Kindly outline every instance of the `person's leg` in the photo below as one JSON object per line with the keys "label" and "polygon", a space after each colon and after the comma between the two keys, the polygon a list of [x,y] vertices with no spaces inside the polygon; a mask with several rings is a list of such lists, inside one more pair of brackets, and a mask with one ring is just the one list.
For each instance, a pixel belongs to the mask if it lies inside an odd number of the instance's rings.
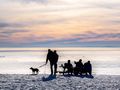
{"label": "person's leg", "polygon": [[79,68],[79,72],[81,76],[82,74],[82,68]]}
{"label": "person's leg", "polygon": [[53,64],[50,64],[51,74],[52,76],[53,74]]}
{"label": "person's leg", "polygon": [[91,70],[89,70],[89,75],[91,75]]}
{"label": "person's leg", "polygon": [[65,70],[66,68],[64,66],[63,74],[64,76]]}
{"label": "person's leg", "polygon": [[68,68],[68,76],[70,72],[70,68]]}
{"label": "person's leg", "polygon": [[73,68],[71,68],[71,76],[73,72]]}
{"label": "person's leg", "polygon": [[57,71],[57,64],[54,64],[54,75],[56,75]]}

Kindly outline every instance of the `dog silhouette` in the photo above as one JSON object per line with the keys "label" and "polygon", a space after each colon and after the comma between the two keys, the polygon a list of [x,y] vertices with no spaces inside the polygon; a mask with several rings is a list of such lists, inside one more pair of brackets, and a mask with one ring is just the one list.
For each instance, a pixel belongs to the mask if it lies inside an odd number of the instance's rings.
{"label": "dog silhouette", "polygon": [[32,74],[38,74],[39,73],[39,69],[37,68],[35,68],[31,67],[30,69],[32,70]]}

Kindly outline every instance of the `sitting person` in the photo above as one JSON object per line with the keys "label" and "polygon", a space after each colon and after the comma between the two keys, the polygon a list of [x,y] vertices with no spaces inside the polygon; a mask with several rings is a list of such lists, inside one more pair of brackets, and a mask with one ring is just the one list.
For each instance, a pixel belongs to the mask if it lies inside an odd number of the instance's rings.
{"label": "sitting person", "polygon": [[63,76],[65,72],[66,73],[73,75],[72,74],[73,70],[73,66],[70,61],[69,59],[67,63],[64,63],[64,66],[62,63],[60,67],[63,67],[64,71],[63,69]]}
{"label": "sitting person", "polygon": [[69,59],[67,65],[68,75],[70,72],[71,76],[73,71],[73,66],[70,61]]}
{"label": "sitting person", "polygon": [[89,61],[85,63],[84,66],[84,71],[86,74],[86,76],[88,72],[90,76],[91,74],[92,76],[92,66],[90,62],[91,61]]}
{"label": "sitting person", "polygon": [[74,62],[76,65],[74,69],[74,74],[77,75],[80,73],[80,75],[82,75],[83,67],[82,59],[81,58],[78,62]]}

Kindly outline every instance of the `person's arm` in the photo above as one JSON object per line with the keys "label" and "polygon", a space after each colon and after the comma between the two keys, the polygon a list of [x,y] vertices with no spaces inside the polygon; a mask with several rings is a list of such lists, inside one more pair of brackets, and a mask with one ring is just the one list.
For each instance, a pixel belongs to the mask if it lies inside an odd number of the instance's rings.
{"label": "person's arm", "polygon": [[73,62],[76,64],[76,61]]}

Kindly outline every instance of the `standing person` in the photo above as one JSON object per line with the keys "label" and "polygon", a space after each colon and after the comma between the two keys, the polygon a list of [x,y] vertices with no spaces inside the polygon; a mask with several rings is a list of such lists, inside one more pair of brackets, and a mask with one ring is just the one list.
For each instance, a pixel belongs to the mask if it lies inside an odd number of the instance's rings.
{"label": "standing person", "polygon": [[54,74],[55,76],[57,71],[57,67],[58,57],[59,57],[56,51],[56,49],[54,52],[49,49],[48,48],[48,53],[46,59],[46,65],[48,63],[48,59],[50,63],[51,75],[53,75],[53,65],[54,67]]}
{"label": "standing person", "polygon": [[60,55],[58,55],[56,50],[55,49],[53,54],[54,56],[53,60],[54,62],[53,61],[54,67],[54,75],[56,75],[57,71],[57,64],[59,56]]}

